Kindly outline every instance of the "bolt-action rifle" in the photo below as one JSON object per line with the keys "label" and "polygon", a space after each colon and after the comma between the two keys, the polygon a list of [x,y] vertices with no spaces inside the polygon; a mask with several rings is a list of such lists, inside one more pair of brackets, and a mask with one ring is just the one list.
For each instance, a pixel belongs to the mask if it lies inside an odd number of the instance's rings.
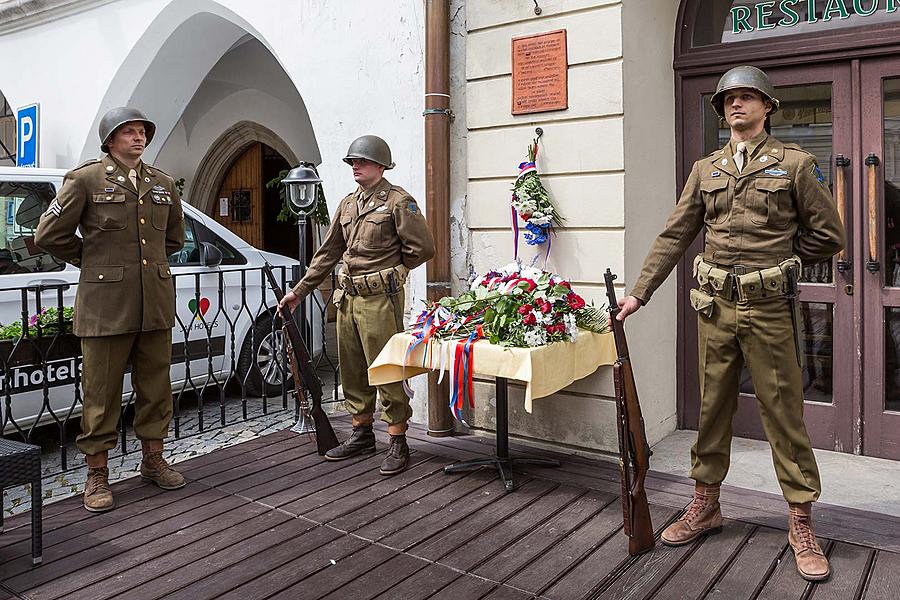
{"label": "bolt-action rifle", "polygon": [[614,336],[617,353],[617,360],[613,367],[617,413],[617,421],[620,457],[619,461],[624,524],[623,531],[629,539],[629,554],[633,556],[652,550],[655,545],[654,531],[644,484],[649,466],[650,449],[646,437],[643,419],[632,368],[623,323],[616,320],[619,310],[613,281],[618,277],[607,268],[605,275],[611,327]]}
{"label": "bolt-action rifle", "polygon": [[[314,421],[318,455],[324,455],[329,450],[339,445],[336,435],[325,412],[322,407],[322,383],[312,366],[308,350],[302,339],[300,332],[288,306],[284,306],[280,309],[285,337],[286,348],[295,385],[295,394],[309,394],[312,400],[310,415]],[[284,292],[277,282],[270,265],[266,263],[263,270],[276,299],[280,302],[284,296]]]}

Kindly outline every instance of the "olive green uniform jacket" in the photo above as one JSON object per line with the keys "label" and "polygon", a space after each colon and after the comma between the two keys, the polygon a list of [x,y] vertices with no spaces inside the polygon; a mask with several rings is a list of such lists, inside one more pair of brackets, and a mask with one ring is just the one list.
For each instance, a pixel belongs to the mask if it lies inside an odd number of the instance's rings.
{"label": "olive green uniform jacket", "polygon": [[[369,190],[359,188],[341,201],[321,247],[317,251],[304,278],[293,289],[300,298],[306,296],[328,276],[339,260],[343,259],[343,272],[351,276],[365,275],[400,265],[413,269],[433,257],[435,252],[434,239],[422,213],[413,197],[401,187],[392,185],[387,179],[383,179]],[[364,199],[362,211],[359,207],[360,199]]]}
{"label": "olive green uniform jacket", "polygon": [[91,161],[67,173],[62,188],[41,219],[35,237],[35,243],[49,253],[81,268],[74,314],[74,333],[83,338],[170,329],[175,323],[175,293],[167,256],[183,247],[184,240],[183,217],[180,196],[171,177],[153,167],[143,164],[138,167],[138,186],[136,191],[128,177],[128,170],[108,155],[101,159]]}
{"label": "olive green uniform jacket", "polygon": [[794,144],[785,144],[763,133],[749,143],[755,148],[741,172],[734,163],[732,143],[694,163],[681,196],[663,231],[657,238],[644,262],[641,272],[631,294],[645,303],[663,282],[703,227],[706,232],[704,261],[721,265],[742,265],[752,268],[767,268],[796,254],[804,264],[820,262],[839,252],[845,246],[845,233],[829,190],[813,155]]}

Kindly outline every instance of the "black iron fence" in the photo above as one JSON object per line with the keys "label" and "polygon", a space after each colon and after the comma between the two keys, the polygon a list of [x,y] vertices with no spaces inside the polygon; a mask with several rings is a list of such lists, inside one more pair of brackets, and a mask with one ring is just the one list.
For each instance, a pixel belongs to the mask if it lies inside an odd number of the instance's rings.
{"label": "black iron fence", "polygon": [[[176,323],[172,331],[173,420],[169,434],[177,438],[187,437],[277,411],[293,411],[294,418],[299,417],[301,403],[294,391],[275,300],[261,268],[222,268],[215,271],[173,274],[176,293]],[[79,420],[82,406],[80,341],[72,332],[72,308],[76,285],[67,283],[47,283],[18,288],[0,288],[0,315],[17,315],[16,320],[0,327],[0,393],[2,397],[2,433],[7,437],[32,442],[39,431],[54,429],[58,440],[61,471],[70,468],[71,441],[80,430]],[[337,280],[333,273],[331,289],[326,298],[315,292],[295,314],[316,368],[326,385],[325,402],[338,402],[339,367],[327,312]],[[119,453],[129,451],[128,423],[136,397],[126,373],[121,416]],[[299,278],[297,267],[274,267],[283,288],[287,289]]]}

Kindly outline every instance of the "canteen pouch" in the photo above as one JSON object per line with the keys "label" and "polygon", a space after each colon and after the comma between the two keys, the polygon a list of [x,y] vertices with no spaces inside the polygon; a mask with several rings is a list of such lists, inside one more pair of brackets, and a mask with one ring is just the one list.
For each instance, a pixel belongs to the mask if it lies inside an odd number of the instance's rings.
{"label": "canteen pouch", "polygon": [[690,301],[692,306],[697,313],[711,318],[714,308],[714,300],[712,296],[698,289],[690,289]]}

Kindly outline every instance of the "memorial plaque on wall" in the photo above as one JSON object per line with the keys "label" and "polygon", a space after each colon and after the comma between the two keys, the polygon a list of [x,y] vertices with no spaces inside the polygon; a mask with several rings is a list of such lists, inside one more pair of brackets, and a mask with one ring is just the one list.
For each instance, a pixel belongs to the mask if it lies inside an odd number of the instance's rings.
{"label": "memorial plaque on wall", "polygon": [[512,112],[515,115],[567,109],[567,62],[566,29],[512,39]]}

